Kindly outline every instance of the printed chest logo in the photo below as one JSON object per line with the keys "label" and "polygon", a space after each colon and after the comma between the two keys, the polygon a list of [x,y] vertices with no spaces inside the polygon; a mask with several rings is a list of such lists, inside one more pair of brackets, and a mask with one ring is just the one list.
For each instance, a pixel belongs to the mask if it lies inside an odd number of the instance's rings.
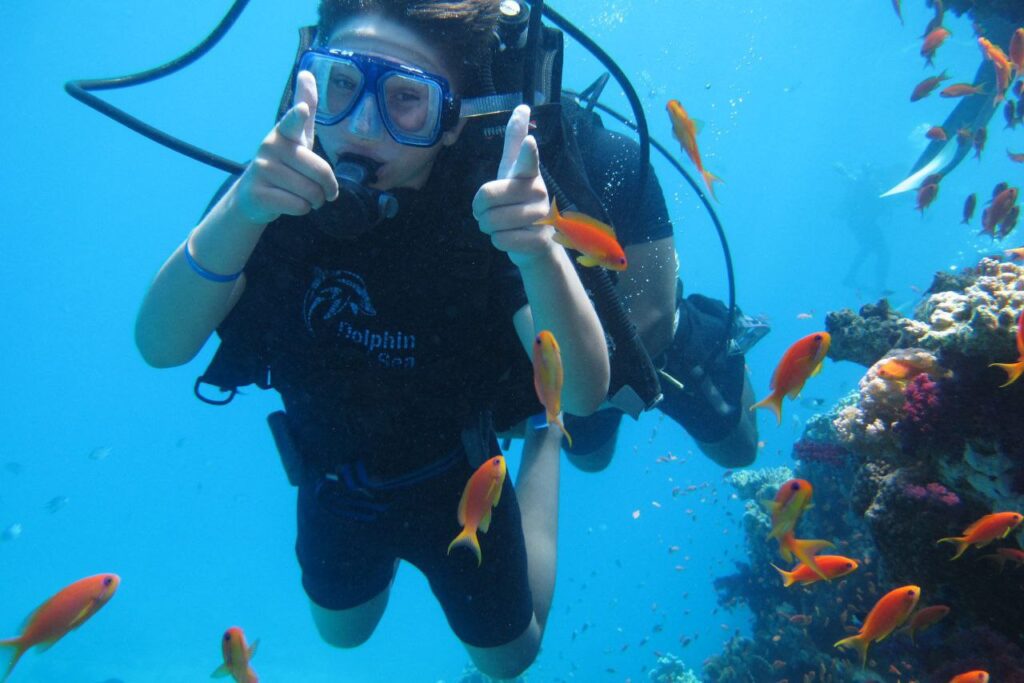
{"label": "printed chest logo", "polygon": [[312,280],[305,294],[303,305],[303,319],[307,334],[316,339],[335,339],[340,343],[362,348],[381,367],[411,369],[416,366],[416,336],[402,330],[385,328],[387,322],[379,318],[364,279],[354,271],[314,268]]}

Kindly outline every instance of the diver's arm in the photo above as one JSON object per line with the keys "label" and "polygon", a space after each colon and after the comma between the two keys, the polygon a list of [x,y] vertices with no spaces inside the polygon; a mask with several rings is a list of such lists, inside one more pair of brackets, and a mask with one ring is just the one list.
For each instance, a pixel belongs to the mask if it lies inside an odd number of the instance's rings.
{"label": "diver's arm", "polygon": [[648,354],[653,358],[658,357],[669,347],[673,339],[678,271],[678,263],[673,236],[624,247],[629,265],[628,269],[619,274],[618,288],[623,302],[627,309]]}
{"label": "diver's arm", "polygon": [[266,226],[281,215],[303,215],[338,196],[338,184],[329,164],[312,150],[317,94],[313,75],[303,70],[298,77],[296,103],[264,139],[243,173],[192,232],[187,243],[180,246],[164,264],[144,298],[136,321],[135,336],[137,346],[146,362],[155,367],[168,367],[184,364],[194,357],[237,302],[245,288],[244,275],[233,282],[215,282],[204,277],[187,263],[184,251],[186,244],[195,261],[206,271],[226,275],[240,272],[252,254]]}
{"label": "diver's arm", "polygon": [[[153,367],[171,367],[186,363],[196,355],[217,326],[221,323],[241,296],[245,286],[244,274],[233,282],[215,282],[199,276],[185,260],[184,243],[177,248],[160,269],[144,298],[136,320],[135,341],[144,360]],[[265,225],[255,224],[245,218],[237,208],[237,182],[211,210],[188,238],[188,247],[196,262],[209,271],[226,274],[238,272],[243,268],[262,234]]]}
{"label": "diver's arm", "polygon": [[610,374],[608,355],[603,328],[568,255],[562,247],[553,244],[550,254],[537,257],[519,266],[529,304],[518,311],[514,317],[515,327],[526,352],[531,353],[535,334],[541,330],[549,330],[555,338],[560,348],[564,372],[562,407],[566,412],[583,416],[591,414],[599,407],[607,394]]}

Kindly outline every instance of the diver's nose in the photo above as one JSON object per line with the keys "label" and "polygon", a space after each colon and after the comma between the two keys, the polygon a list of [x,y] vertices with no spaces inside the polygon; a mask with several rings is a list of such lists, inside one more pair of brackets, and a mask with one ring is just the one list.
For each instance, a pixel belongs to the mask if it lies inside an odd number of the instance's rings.
{"label": "diver's nose", "polygon": [[382,133],[382,123],[375,95],[371,93],[365,93],[348,118],[347,127],[348,131],[355,137],[366,140],[378,140]]}

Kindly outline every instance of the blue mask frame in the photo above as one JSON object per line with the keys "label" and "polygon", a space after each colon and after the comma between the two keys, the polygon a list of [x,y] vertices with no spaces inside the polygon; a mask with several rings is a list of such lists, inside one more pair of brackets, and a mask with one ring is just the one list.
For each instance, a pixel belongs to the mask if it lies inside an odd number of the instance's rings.
{"label": "blue mask frame", "polygon": [[[452,129],[457,125],[460,117],[460,98],[453,93],[447,79],[442,76],[428,72],[413,66],[378,57],[346,50],[326,48],[315,48],[305,51],[299,61],[296,74],[302,70],[309,70],[315,60],[323,59],[356,66],[363,76],[361,90],[343,111],[329,115],[317,109],[315,119],[317,123],[323,125],[335,125],[349,116],[369,93],[373,93],[377,99],[377,108],[383,123],[390,136],[398,143],[411,146],[428,147],[437,144],[443,133]],[[387,110],[384,88],[386,77],[396,74],[436,86],[440,92],[440,106],[429,132],[421,136],[411,135],[395,124]]]}

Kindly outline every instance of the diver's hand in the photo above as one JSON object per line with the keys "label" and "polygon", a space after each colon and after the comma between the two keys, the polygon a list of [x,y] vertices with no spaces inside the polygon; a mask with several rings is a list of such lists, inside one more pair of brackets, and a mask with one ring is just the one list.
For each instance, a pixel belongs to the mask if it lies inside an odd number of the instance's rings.
{"label": "diver's hand", "polygon": [[318,95],[314,76],[306,70],[298,74],[294,105],[262,142],[234,188],[234,205],[246,219],[256,224],[264,225],[284,214],[297,216],[306,214],[338,196],[338,183],[328,162],[312,151]]}
{"label": "diver's hand", "polygon": [[549,210],[548,193],[539,169],[539,154],[536,141],[529,133],[530,107],[521,104],[513,111],[507,126],[503,154],[499,167],[497,179],[481,185],[472,202],[473,214],[483,232],[488,235],[497,249],[507,252],[511,260],[520,266],[541,255],[551,252],[555,245],[552,239],[554,232],[550,226],[534,226],[535,222],[545,217]]}

